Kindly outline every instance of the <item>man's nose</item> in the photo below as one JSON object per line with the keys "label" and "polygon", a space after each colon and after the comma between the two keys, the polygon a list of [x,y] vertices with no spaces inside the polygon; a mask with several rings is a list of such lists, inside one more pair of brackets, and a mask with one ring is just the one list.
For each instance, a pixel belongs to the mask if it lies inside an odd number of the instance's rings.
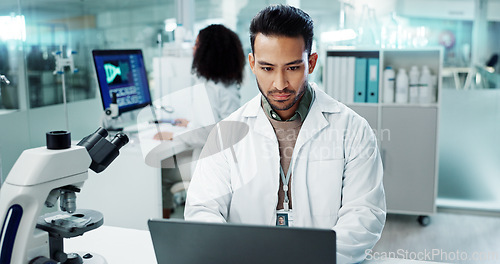
{"label": "man's nose", "polygon": [[274,87],[279,90],[282,90],[288,87],[288,82],[285,73],[282,71],[278,71],[275,77],[274,83]]}

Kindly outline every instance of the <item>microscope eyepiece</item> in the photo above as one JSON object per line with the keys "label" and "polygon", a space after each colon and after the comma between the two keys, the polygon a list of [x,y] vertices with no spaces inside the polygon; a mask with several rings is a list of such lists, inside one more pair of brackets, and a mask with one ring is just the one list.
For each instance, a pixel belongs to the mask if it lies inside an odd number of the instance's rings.
{"label": "microscope eyepiece", "polygon": [[123,133],[119,133],[115,136],[111,142],[106,139],[108,132],[102,128],[98,128],[97,131],[81,140],[77,145],[84,146],[87,150],[92,160],[90,168],[97,173],[103,171],[119,154],[119,149],[128,143],[129,141],[128,137]]}
{"label": "microscope eyepiece", "polygon": [[95,132],[88,136],[82,139],[77,145],[83,146],[88,150],[92,149],[97,143],[108,136],[108,131],[101,127],[99,127]]}
{"label": "microscope eyepiece", "polygon": [[121,133],[116,134],[114,138],[112,139],[111,143],[117,147],[119,149],[125,145],[129,142],[129,139],[127,135],[123,133],[119,132]]}

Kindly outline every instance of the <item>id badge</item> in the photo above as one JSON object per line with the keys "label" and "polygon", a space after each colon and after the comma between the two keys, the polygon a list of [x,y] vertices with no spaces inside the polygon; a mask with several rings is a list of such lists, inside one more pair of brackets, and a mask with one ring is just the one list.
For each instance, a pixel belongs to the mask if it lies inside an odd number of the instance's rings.
{"label": "id badge", "polygon": [[283,226],[281,227],[288,226],[292,226],[293,224],[293,215],[291,210],[286,211],[282,209],[283,210],[278,210],[276,214],[277,214],[276,219],[276,226]]}

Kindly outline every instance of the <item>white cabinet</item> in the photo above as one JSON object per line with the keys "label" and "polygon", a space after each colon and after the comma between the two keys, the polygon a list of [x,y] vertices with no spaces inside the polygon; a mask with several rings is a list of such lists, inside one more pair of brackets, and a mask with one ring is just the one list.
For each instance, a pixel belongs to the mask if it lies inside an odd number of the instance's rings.
{"label": "white cabinet", "polygon": [[399,213],[417,214],[422,215],[435,213],[437,159],[437,118],[438,110],[436,106],[427,107],[409,106],[382,106],[381,111],[381,126],[386,133],[380,147],[384,166],[384,185],[386,193],[387,206],[390,212]]}
{"label": "white cabinet", "polygon": [[[352,109],[365,118],[376,133],[384,166],[384,185],[386,193],[387,207],[389,213],[411,214],[420,215],[419,220],[423,225],[428,219],[427,215],[435,213],[436,207],[438,160],[438,139],[439,115],[442,63],[442,49],[435,49],[367,50],[329,50],[326,56],[375,57],[379,59],[378,102],[374,103],[362,103],[344,102]],[[382,103],[383,93],[382,85],[383,71],[386,66],[391,66],[395,69],[404,68],[408,71],[415,65],[420,68],[425,64],[436,77],[436,95],[437,101],[429,104],[409,103]],[[332,71],[327,63],[324,73],[327,80],[332,77],[327,74]],[[325,91],[331,91],[331,88],[325,87]]]}

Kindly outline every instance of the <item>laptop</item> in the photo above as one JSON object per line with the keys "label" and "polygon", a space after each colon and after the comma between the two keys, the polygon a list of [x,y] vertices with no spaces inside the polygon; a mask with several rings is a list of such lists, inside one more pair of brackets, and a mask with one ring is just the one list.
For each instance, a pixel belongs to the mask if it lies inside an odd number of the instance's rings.
{"label": "laptop", "polygon": [[313,263],[318,264],[325,263],[336,264],[336,235],[334,230],[290,227],[260,226],[236,224],[228,224],[189,222],[177,219],[155,219],[147,221],[149,228],[158,264],[195,264],[212,263],[223,264],[227,263],[248,264],[264,263],[279,264],[294,264]]}

